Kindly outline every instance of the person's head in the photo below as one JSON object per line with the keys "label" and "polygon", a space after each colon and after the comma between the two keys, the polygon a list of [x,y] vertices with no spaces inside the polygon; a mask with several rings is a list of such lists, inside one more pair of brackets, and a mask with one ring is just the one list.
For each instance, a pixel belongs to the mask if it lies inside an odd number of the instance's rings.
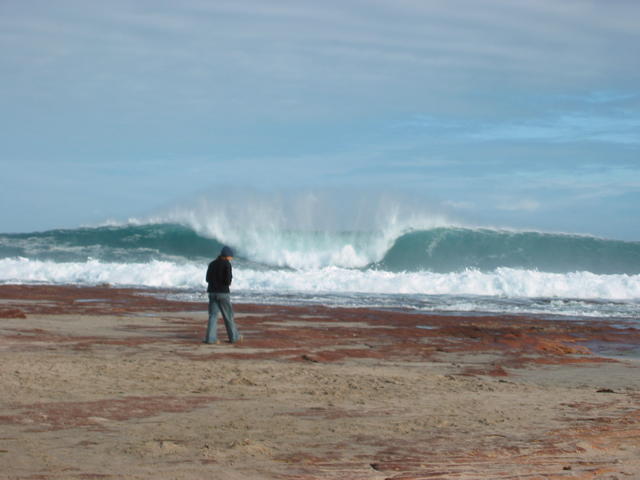
{"label": "person's head", "polygon": [[220,254],[219,256],[228,259],[226,260],[230,260],[233,258],[234,254],[233,250],[229,247],[228,246],[224,246],[221,250]]}

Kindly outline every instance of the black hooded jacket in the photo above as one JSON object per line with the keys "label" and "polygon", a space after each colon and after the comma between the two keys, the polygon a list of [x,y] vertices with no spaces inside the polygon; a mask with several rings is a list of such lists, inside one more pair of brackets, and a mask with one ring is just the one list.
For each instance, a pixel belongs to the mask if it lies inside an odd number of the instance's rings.
{"label": "black hooded jacket", "polygon": [[232,270],[231,263],[226,259],[220,256],[209,264],[206,275],[206,280],[208,284],[208,288],[207,291],[211,293],[229,293],[230,291],[229,287],[232,281]]}

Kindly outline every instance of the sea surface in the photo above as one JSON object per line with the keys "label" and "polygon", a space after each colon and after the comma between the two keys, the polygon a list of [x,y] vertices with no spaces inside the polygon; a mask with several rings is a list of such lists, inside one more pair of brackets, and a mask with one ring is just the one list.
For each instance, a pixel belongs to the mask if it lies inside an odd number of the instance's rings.
{"label": "sea surface", "polygon": [[404,226],[394,231],[300,230],[281,228],[258,228],[221,235],[194,222],[138,221],[125,224],[0,235],[0,283],[108,285],[171,289],[172,295],[186,300],[203,301],[205,286],[204,276],[207,264],[226,243],[235,249],[233,290],[235,302],[294,304],[320,304],[336,306],[362,306],[444,313],[485,314],[527,314],[578,319],[601,318],[640,321],[640,242],[628,242],[580,235],[451,226],[418,227]]}

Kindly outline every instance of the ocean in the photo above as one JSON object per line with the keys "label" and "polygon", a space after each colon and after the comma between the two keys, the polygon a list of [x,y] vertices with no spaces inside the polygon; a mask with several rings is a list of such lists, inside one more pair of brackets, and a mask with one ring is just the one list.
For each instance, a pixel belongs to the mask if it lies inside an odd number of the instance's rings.
{"label": "ocean", "polygon": [[233,292],[233,301],[248,303],[317,304],[336,306],[362,306],[450,314],[523,314],[580,319],[607,318],[634,321],[640,319],[640,243],[597,238],[593,236],[453,226],[412,227],[367,231],[295,229],[273,227],[242,230],[206,228],[194,221],[150,221],[101,226],[53,230],[33,233],[0,234],[0,283],[45,284],[109,285],[168,290],[168,295],[185,300],[204,301],[206,265],[226,243],[235,249]]}

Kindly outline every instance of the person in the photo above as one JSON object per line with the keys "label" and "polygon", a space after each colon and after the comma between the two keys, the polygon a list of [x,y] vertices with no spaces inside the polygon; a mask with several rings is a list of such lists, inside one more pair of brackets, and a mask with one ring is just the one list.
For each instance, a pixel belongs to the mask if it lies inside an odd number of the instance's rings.
{"label": "person", "polygon": [[218,312],[221,312],[230,343],[236,343],[242,340],[242,336],[238,332],[237,328],[235,324],[233,312],[230,300],[230,285],[232,281],[232,272],[231,261],[234,255],[232,249],[225,245],[221,251],[219,256],[209,264],[206,275],[207,289],[209,300],[208,312],[209,316],[207,329],[204,343],[211,344],[219,344],[217,337],[217,320]]}

